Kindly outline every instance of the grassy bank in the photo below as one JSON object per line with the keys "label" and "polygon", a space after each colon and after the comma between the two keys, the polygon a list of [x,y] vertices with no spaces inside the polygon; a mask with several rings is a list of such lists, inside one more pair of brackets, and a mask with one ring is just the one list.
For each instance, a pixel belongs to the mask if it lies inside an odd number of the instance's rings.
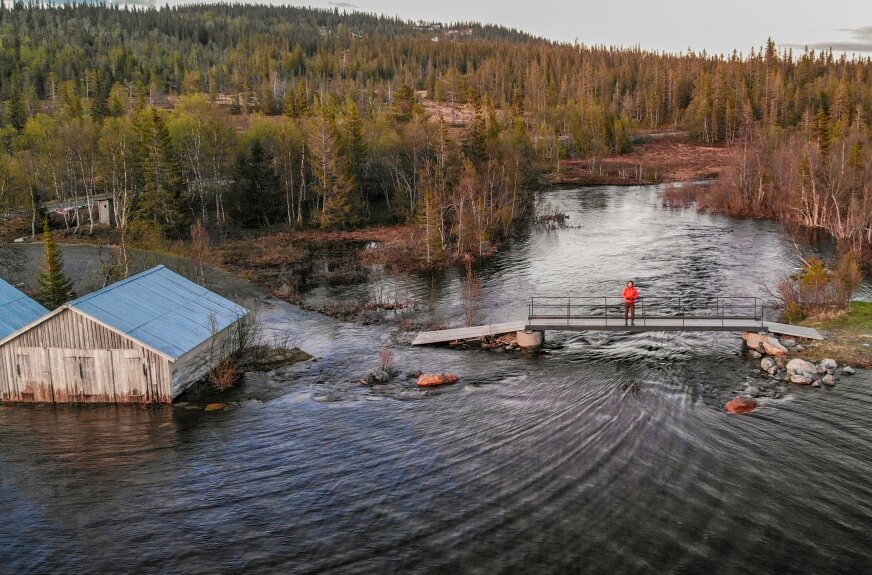
{"label": "grassy bank", "polygon": [[850,310],[833,317],[823,318],[815,318],[804,321],[803,325],[817,329],[827,338],[802,354],[810,359],[817,360],[829,357],[840,363],[866,368],[872,368],[872,302],[855,302],[851,303]]}

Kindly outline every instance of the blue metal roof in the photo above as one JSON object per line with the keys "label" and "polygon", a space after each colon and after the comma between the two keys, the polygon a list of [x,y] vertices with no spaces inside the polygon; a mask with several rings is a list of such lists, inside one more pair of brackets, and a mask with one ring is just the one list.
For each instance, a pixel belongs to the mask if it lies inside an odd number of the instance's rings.
{"label": "blue metal roof", "polygon": [[13,286],[0,278],[0,341],[4,338],[25,326],[48,314],[48,310]]}
{"label": "blue metal roof", "polygon": [[71,302],[70,306],[77,309],[150,347],[176,359],[245,316],[248,310],[186,279],[163,266],[159,266]]}

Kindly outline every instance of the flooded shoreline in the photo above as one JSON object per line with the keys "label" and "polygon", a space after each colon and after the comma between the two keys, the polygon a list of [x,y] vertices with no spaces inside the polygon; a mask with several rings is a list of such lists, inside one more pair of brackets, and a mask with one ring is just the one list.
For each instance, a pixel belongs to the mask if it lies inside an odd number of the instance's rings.
{"label": "flooded shoreline", "polygon": [[[789,389],[783,398],[764,398],[756,413],[736,418],[722,413],[723,399],[757,378],[760,368],[742,356],[738,334],[550,333],[543,356],[397,345],[394,325],[345,323],[268,297],[260,289],[214,276],[209,289],[257,303],[267,331],[289,336],[316,359],[268,373],[251,374],[228,397],[234,408],[213,413],[175,408],[0,408],[0,565],[14,573],[71,572],[162,573],[473,572],[564,572],[657,573],[676,568],[690,572],[860,572],[872,569],[867,537],[872,511],[870,501],[872,376],[864,371],[828,390]],[[571,229],[531,231],[479,269],[484,321],[521,319],[528,295],[612,291],[630,275],[644,293],[753,291],[792,269],[792,246],[772,222],[745,221],[663,208],[656,187],[555,191],[547,199],[570,216]],[[393,277],[349,287],[320,286],[310,297],[374,299],[381,290],[429,303],[420,313],[455,326],[463,321],[458,302],[465,278],[456,270],[428,276]],[[393,349],[398,370],[458,373],[460,384],[421,392],[402,379],[390,388],[372,389],[358,383],[385,344]],[[67,262],[88,259],[67,251]]]}

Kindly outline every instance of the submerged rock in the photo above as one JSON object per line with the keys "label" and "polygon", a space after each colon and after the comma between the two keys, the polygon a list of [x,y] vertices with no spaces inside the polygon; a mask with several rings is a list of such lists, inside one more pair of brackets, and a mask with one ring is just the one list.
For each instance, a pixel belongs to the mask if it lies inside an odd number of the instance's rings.
{"label": "submerged rock", "polygon": [[430,387],[456,383],[459,381],[459,376],[452,374],[423,374],[417,379],[417,387]]}
{"label": "submerged rock", "polygon": [[740,397],[742,396],[734,398],[725,404],[724,411],[730,414],[738,414],[749,413],[753,411],[758,407],[758,403],[755,399],[747,397]]}
{"label": "submerged rock", "polygon": [[224,403],[217,402],[215,403],[210,403],[205,406],[204,411],[207,412],[211,412],[215,411],[224,410],[228,405]]}

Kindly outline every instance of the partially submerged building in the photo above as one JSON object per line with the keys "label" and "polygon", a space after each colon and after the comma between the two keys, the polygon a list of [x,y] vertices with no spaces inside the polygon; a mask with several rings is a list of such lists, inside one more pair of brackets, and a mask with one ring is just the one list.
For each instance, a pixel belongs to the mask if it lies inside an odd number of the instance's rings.
{"label": "partially submerged building", "polygon": [[0,400],[16,402],[93,403],[169,403],[193,383],[203,378],[229,351],[227,344],[248,310],[190,281],[161,265],[71,302],[0,338]]}

